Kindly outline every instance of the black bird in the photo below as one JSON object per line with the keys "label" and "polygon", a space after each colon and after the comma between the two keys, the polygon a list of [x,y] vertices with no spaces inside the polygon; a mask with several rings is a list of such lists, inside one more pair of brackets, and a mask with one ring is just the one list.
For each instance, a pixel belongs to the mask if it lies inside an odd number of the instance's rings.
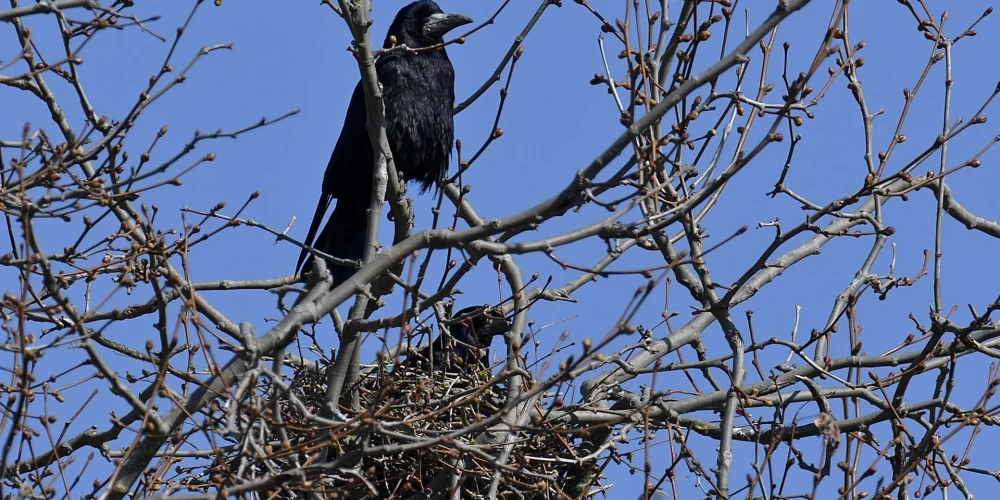
{"label": "black bird", "polygon": [[[386,133],[395,166],[404,181],[417,181],[422,194],[447,173],[454,135],[453,109],[454,105],[454,69],[443,47],[424,51],[401,51],[384,54],[376,61],[376,69],[382,88],[385,116]],[[331,155],[323,181],[321,196],[305,242],[306,246],[313,245],[317,231],[334,197],[338,200],[328,222],[315,241],[315,247],[327,254],[345,259],[360,260],[364,250],[367,212],[372,192],[374,152],[366,129],[367,118],[363,88],[359,81],[350,101],[341,134]],[[472,22],[470,18],[457,14],[445,14],[433,0],[419,0],[401,8],[390,26],[383,47],[403,45],[410,49],[428,48],[443,42],[444,35],[454,28]],[[349,278],[357,269],[333,265],[331,269],[335,287]],[[299,257],[296,269],[310,270],[312,258],[304,248]]]}
{"label": "black bird", "polygon": [[449,329],[450,337],[446,343],[443,335],[439,335],[431,344],[405,358],[404,365],[411,368],[426,368],[428,360],[433,359],[434,370],[443,370],[454,373],[460,373],[472,368],[489,366],[488,353],[482,353],[481,349],[488,349],[494,336],[508,332],[511,324],[501,316],[497,318],[489,309],[484,310],[483,306],[471,306],[454,313]]}

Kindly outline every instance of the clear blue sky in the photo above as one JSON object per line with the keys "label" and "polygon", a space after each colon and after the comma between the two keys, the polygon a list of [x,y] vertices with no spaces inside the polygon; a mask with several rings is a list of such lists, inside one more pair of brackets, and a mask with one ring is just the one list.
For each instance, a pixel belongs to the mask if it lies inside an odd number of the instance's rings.
{"label": "clear blue sky", "polygon": [[[207,209],[224,200],[230,214],[255,190],[262,194],[243,215],[280,230],[297,217],[292,236],[303,237],[319,194],[319,184],[358,74],[353,57],[345,50],[351,38],[342,20],[318,2],[247,2],[228,0],[219,8],[205,2],[180,45],[173,65],[181,68],[201,46],[233,42],[233,51],[217,51],[199,61],[186,81],[145,112],[131,134],[131,153],[137,155],[163,124],[171,128],[157,149],[161,159],[187,141],[195,131],[231,130],[299,108],[299,115],[242,137],[200,144],[191,159],[213,150],[218,159],[185,176],[183,186],[163,189],[143,201],[159,204],[161,223],[180,226],[179,206]],[[466,176],[474,206],[486,217],[506,217],[540,202],[564,185],[621,132],[615,105],[603,87],[590,86],[589,78],[604,70],[596,41],[601,27],[589,12],[569,0],[560,8],[551,8],[527,38],[500,125],[505,132]],[[886,109],[875,122],[876,150],[882,150],[888,142],[903,104],[902,87],[913,87],[931,50],[909,13],[896,2],[853,2],[850,38],[866,41],[861,78],[871,110]],[[756,338],[789,337],[796,304],[802,306],[800,335],[823,327],[836,296],[848,284],[870,250],[870,238],[836,240],[783,275],[733,312],[746,338],[744,310],[753,309]],[[805,215],[788,197],[765,198],[785,161],[785,144],[768,149],[735,179],[704,224],[716,242],[746,224],[752,229],[707,258],[716,283],[733,282],[772,240],[774,230],[755,226],[778,217],[789,227]],[[859,187],[865,172],[860,114],[841,78],[798,132],[803,136],[787,183],[792,189],[822,204]],[[159,65],[170,46],[135,30],[96,36],[84,51],[84,83],[98,114],[122,116]],[[292,272],[298,249],[259,230],[245,227],[223,233],[199,249],[190,264],[194,280],[271,278]],[[959,307],[952,320],[968,322],[968,303],[981,310],[997,296],[996,242],[950,221],[945,225],[944,304]],[[603,338],[644,278],[628,275],[592,283],[575,295],[579,303],[540,304],[530,312],[536,327],[564,319],[538,336],[548,346],[566,329],[574,340]],[[457,72],[456,94],[462,101],[487,78],[537,7],[538,1],[514,0],[492,26],[448,50]],[[914,331],[910,312],[925,323],[933,297],[930,277],[913,287],[896,291],[882,302],[868,292],[858,306],[865,353],[881,353]],[[963,40],[954,50],[953,118],[971,116],[996,86],[1000,74],[993,63],[998,37],[995,15],[978,25],[978,36]],[[933,248],[934,198],[921,191],[886,206],[885,221],[896,228],[896,274],[913,276],[920,270],[924,250]],[[903,133],[910,138],[895,155],[890,170],[922,151],[941,131],[943,64],[934,67]],[[830,16],[829,2],[814,2],[780,27],[779,41],[791,41],[790,71],[797,75],[812,59]],[[957,197],[968,209],[991,220],[1000,217],[994,189],[1000,179],[991,150],[978,170],[967,169],[948,179]],[[44,108],[26,94],[0,86],[0,139],[16,139],[25,120],[54,131]],[[273,296],[263,293],[218,293],[207,295],[231,320],[253,322],[261,334],[276,315]],[[474,151],[490,132],[499,96],[497,86],[456,119],[456,137]],[[461,306],[499,301],[496,275],[485,260],[462,284]],[[965,359],[955,403],[969,408],[986,388],[988,360]],[[163,15],[150,28],[169,37],[187,14],[191,1],[173,0],[143,5],[136,13]],[[933,10],[952,9],[947,31],[954,37],[990,4],[979,0],[928,2]],[[977,152],[996,132],[992,121],[969,130],[950,144],[952,166]],[[558,286],[575,277],[540,254],[516,259],[526,277],[537,271]],[[442,7],[483,21],[496,9],[500,0],[440,0]],[[604,254],[603,244],[587,243],[558,249],[559,258],[590,266]],[[527,236],[526,241],[582,225],[605,213],[591,207]],[[375,1],[373,38],[380,43],[390,20],[403,1]],[[775,1],[745,1],[734,17],[741,28],[747,6],[751,30],[772,11]],[[974,466],[1000,470],[1000,461],[989,451],[989,434],[975,441],[971,458]],[[752,447],[737,446],[732,485],[739,488],[754,456]],[[641,478],[614,471],[609,479],[626,499],[640,492]],[[645,306],[636,321],[649,327],[659,323],[664,298],[661,290]],[[678,328],[690,314],[686,291],[674,285],[669,310],[681,313],[671,323]],[[92,405],[74,429],[107,425],[107,406]],[[710,358],[728,351],[717,325],[704,333]],[[51,19],[35,18],[42,49],[54,54]],[[110,337],[138,345],[154,331],[110,329]],[[659,263],[648,251],[622,259],[617,268],[630,269]],[[68,86],[54,88],[77,125],[83,123]],[[429,225],[430,195],[417,199],[417,230]],[[624,2],[593,1],[607,17],[622,17]],[[963,474],[973,492],[983,496],[994,481]],[[698,439],[701,462],[714,463],[714,443]],[[656,386],[690,388],[679,374],[660,377]],[[753,94],[759,73],[759,51],[754,50],[748,89]],[[843,333],[833,339],[834,355],[847,354],[847,337]],[[54,249],[65,244],[55,226],[43,240]],[[4,59],[16,51],[14,35],[5,27]],[[892,250],[884,250],[875,271],[887,275]],[[948,444],[948,453],[962,453],[967,433]],[[780,87],[780,64],[773,64],[767,81]],[[662,471],[670,457],[654,455],[653,471]],[[818,460],[814,440],[804,445],[809,462]],[[794,408],[810,419],[817,413],[815,405]],[[398,292],[383,313],[398,312]],[[936,156],[916,171],[937,170]],[[820,88],[830,60],[812,83]],[[130,299],[145,301],[150,293],[142,289]],[[612,40],[605,40],[611,55],[621,50]],[[382,243],[391,241],[388,225],[383,225]],[[693,496],[693,478],[680,480]],[[79,352],[50,353],[76,360]],[[887,442],[884,423],[875,433]],[[669,1],[676,13],[682,2]]]}

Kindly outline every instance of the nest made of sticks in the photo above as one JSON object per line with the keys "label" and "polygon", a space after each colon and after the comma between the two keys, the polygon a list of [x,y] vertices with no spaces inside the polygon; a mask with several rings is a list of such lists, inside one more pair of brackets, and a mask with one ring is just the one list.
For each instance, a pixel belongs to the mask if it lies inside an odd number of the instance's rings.
{"label": "nest made of sticks", "polygon": [[[502,469],[492,463],[501,452],[502,433],[490,429],[498,420],[483,422],[503,411],[507,391],[496,371],[482,365],[435,371],[396,364],[372,367],[363,372],[354,389],[358,409],[350,412],[342,407],[347,423],[319,425],[312,416],[322,414],[326,395],[326,375],[316,370],[300,370],[290,380],[288,396],[280,401],[278,419],[264,414],[253,430],[259,440],[271,443],[253,457],[254,473],[247,475],[244,464],[243,477],[271,478],[260,498],[298,498],[306,489],[329,498],[406,498],[437,497],[460,486],[462,498],[485,498],[497,469],[501,473],[497,494],[501,498],[555,498],[552,482],[580,472],[582,466],[574,461],[572,437],[552,427],[532,425],[518,433]],[[239,462],[238,452],[222,457],[232,477]],[[235,476],[230,483],[222,487],[237,485]]]}

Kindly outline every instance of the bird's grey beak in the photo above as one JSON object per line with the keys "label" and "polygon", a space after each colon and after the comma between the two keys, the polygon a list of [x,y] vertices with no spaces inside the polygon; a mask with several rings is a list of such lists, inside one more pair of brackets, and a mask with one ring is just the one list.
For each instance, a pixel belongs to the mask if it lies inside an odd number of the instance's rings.
{"label": "bird's grey beak", "polygon": [[429,38],[441,38],[447,33],[457,27],[474,22],[471,18],[467,16],[459,14],[451,14],[437,13],[429,16],[425,22],[423,28],[424,35]]}

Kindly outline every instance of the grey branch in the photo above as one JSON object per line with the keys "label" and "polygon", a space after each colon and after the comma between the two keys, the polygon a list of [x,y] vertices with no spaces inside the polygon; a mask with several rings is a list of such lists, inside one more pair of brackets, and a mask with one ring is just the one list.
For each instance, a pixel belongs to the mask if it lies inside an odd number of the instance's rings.
{"label": "grey branch", "polygon": [[85,7],[93,9],[98,6],[97,0],[64,0],[53,2],[48,2],[43,0],[39,3],[23,7],[18,7],[6,10],[0,11],[0,21],[7,21],[33,15],[41,14],[56,13],[67,9]]}

